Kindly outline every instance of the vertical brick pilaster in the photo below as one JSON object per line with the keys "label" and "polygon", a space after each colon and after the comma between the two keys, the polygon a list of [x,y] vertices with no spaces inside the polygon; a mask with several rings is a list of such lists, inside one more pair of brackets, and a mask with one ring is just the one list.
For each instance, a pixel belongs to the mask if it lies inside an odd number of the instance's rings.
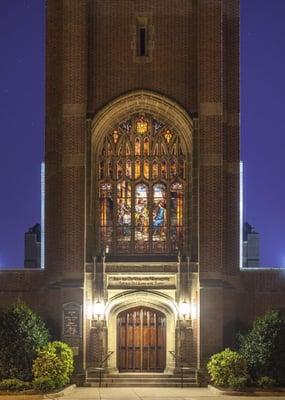
{"label": "vertical brick pilaster", "polygon": [[199,30],[198,63],[199,85],[199,121],[200,125],[199,140],[199,171],[200,193],[199,211],[200,219],[199,223],[200,247],[200,274],[210,273],[220,273],[222,269],[222,155],[222,78],[222,0],[199,0]]}
{"label": "vertical brick pilaster", "polygon": [[45,143],[45,169],[46,173],[45,182],[45,269],[50,273],[60,270],[61,246],[61,177],[62,139],[61,135],[62,127],[61,109],[62,99],[62,94],[60,89],[62,78],[62,3],[57,0],[50,0],[47,5],[46,22],[46,27],[47,31],[46,36],[46,116]]}
{"label": "vertical brick pilaster", "polygon": [[223,65],[224,74],[223,97],[224,123],[223,158],[224,168],[223,191],[224,194],[223,199],[224,219],[223,228],[223,246],[224,268],[225,273],[230,274],[237,274],[239,271],[239,175],[239,161],[240,157],[239,140],[239,83],[239,0],[228,0],[223,2],[223,24],[224,42]]}
{"label": "vertical brick pilaster", "polygon": [[62,179],[62,247],[61,268],[67,278],[83,278],[85,251],[85,148],[87,81],[87,0],[62,0],[63,8],[63,14],[62,81]]}

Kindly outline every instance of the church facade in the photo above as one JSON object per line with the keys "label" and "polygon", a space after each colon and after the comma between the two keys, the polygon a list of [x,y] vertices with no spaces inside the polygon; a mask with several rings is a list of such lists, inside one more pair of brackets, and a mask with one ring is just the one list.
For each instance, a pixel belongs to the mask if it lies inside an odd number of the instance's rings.
{"label": "church facade", "polygon": [[233,343],[239,323],[248,324],[257,316],[273,308],[285,309],[285,281],[280,271],[240,269],[239,180],[239,0],[47,0],[46,67],[45,202],[45,270],[1,272],[0,295],[3,306],[21,298],[43,316],[58,335],[73,347],[77,372],[104,364],[109,372],[160,372],[175,373],[182,364],[202,371],[209,356]]}

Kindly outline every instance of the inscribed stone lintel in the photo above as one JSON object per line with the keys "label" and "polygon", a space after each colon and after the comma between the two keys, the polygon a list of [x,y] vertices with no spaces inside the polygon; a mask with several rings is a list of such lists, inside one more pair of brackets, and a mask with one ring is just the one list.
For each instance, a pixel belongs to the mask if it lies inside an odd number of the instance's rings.
{"label": "inscribed stone lintel", "polygon": [[84,103],[77,103],[73,104],[63,104],[62,107],[62,112],[63,116],[78,116],[85,115],[86,113],[86,104]]}
{"label": "inscribed stone lintel", "polygon": [[222,116],[223,111],[221,102],[202,102],[204,103],[200,103],[200,115],[203,116]]}
{"label": "inscribed stone lintel", "polygon": [[221,166],[222,164],[222,155],[220,154],[211,154],[207,153],[209,154],[201,154],[200,157],[200,165],[203,166]]}
{"label": "inscribed stone lintel", "polygon": [[83,153],[79,153],[77,154],[64,154],[62,157],[62,166],[65,167],[81,167],[85,165],[85,156]]}

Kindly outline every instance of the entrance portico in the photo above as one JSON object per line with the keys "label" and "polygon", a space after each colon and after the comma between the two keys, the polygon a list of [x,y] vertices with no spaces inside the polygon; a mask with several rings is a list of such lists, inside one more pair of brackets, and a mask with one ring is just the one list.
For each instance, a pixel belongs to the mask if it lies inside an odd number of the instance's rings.
{"label": "entrance portico", "polygon": [[[174,368],[174,361],[170,351],[175,352],[176,348],[176,342],[175,338],[176,332],[176,327],[178,311],[173,298],[168,294],[163,295],[158,292],[145,290],[137,291],[123,291],[110,299],[106,312],[106,317],[108,333],[108,350],[113,352],[108,364],[108,368],[114,371],[119,371],[120,357],[118,353],[119,347],[118,317],[125,311],[125,312],[136,307],[140,309],[144,308],[154,310],[159,314],[165,316],[165,338],[159,340],[162,343],[157,343],[153,338],[153,346],[164,346],[164,354],[159,357],[163,357],[165,361],[152,369],[161,371],[161,365],[165,366],[162,370],[166,372],[173,372]],[[131,348],[136,347],[138,352],[141,345],[141,338],[130,338],[129,340],[136,340],[136,346],[133,342],[129,344]],[[136,335],[140,335],[142,331],[139,320],[136,324],[137,330]],[[160,330],[163,328],[157,324],[153,323],[153,330]],[[156,337],[161,334],[157,331],[153,333]],[[142,367],[141,370],[150,370],[152,368]],[[139,369],[134,366],[134,370]],[[150,340],[146,337],[145,341]],[[147,346],[152,345],[149,342]]]}

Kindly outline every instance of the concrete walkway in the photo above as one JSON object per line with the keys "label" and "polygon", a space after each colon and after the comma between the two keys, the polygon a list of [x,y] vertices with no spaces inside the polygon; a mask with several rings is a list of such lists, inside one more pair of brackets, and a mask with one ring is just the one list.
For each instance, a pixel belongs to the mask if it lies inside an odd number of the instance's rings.
{"label": "concrete walkway", "polygon": [[206,388],[127,388],[76,388],[71,392],[64,396],[64,400],[108,400],[112,399],[117,400],[189,400],[208,400],[212,399],[235,400],[241,399],[246,400],[266,399],[279,400],[283,398],[279,396],[275,397],[236,396],[231,396],[221,395],[210,389]]}

